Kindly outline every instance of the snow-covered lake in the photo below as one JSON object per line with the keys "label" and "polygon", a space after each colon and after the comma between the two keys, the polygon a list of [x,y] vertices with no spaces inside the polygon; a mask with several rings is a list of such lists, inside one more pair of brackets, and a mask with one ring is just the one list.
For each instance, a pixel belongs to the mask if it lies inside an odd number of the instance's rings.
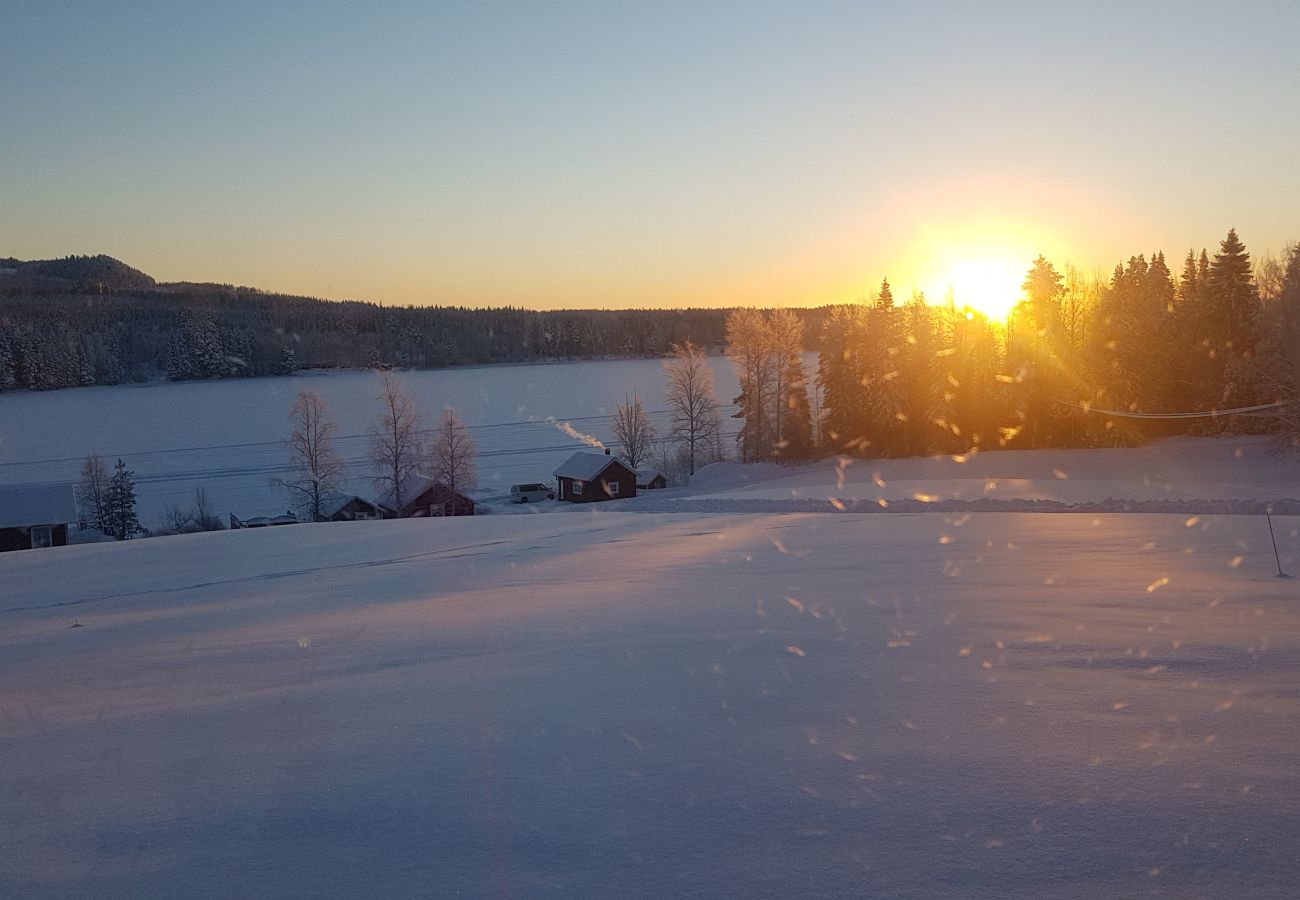
{"label": "snow-covered lake", "polygon": [[[196,487],[204,487],[220,513],[233,512],[242,517],[283,513],[287,498],[269,482],[285,466],[289,408],[299,388],[315,390],[327,401],[339,428],[337,451],[349,464],[349,491],[371,495],[366,432],[378,413],[376,374],[369,372],[333,372],[290,377],[82,388],[45,393],[0,393],[0,484],[76,481],[82,458],[96,452],[111,466],[119,455],[136,474],[140,516],[145,525],[157,525],[169,506],[189,507]],[[625,396],[638,391],[659,432],[667,434],[661,360],[618,360],[422,371],[401,374],[430,428],[445,405],[457,408],[478,445],[479,495],[504,494],[513,482],[548,481],[556,465],[583,444],[545,421],[550,416],[598,439],[609,439],[608,416]],[[738,392],[733,366],[722,357],[711,357],[720,400],[728,405]],[[732,419],[724,418],[724,426],[734,431]]]}

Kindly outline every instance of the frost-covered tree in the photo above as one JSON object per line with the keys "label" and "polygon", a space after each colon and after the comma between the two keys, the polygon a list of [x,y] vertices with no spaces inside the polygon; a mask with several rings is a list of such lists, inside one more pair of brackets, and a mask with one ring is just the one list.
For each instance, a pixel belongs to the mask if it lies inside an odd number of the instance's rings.
{"label": "frost-covered tree", "polygon": [[415,409],[413,399],[406,391],[400,379],[391,373],[380,373],[380,393],[381,413],[370,428],[370,457],[376,473],[373,480],[377,488],[388,496],[394,508],[400,509],[407,497],[403,497],[403,485],[407,478],[418,471],[424,457],[420,429],[422,419]]}
{"label": "frost-covered tree", "polygon": [[292,428],[288,444],[290,477],[277,482],[290,493],[292,504],[300,516],[310,521],[319,521],[323,518],[321,505],[337,491],[344,472],[344,465],[334,451],[333,438],[337,430],[325,401],[314,391],[300,389],[290,410],[289,417]]}
{"label": "frost-covered tree", "polygon": [[646,413],[639,393],[634,393],[616,405],[616,411],[610,418],[610,427],[622,448],[620,457],[634,471],[648,461],[654,438],[654,429]]}
{"label": "frost-covered tree", "polygon": [[454,408],[445,407],[431,449],[432,470],[434,479],[453,491],[462,493],[476,487],[477,475],[475,459],[476,446],[465,425]]}
{"label": "frost-covered tree", "polygon": [[6,323],[0,321],[0,390],[7,390],[17,386],[17,378],[15,368],[15,353],[9,327]]}
{"label": "frost-covered tree", "polygon": [[84,528],[91,528],[107,533],[107,517],[110,479],[106,467],[99,456],[93,454],[85,458],[82,465],[80,479],[76,489],[76,496],[78,507],[79,525]]}
{"label": "frost-covered tree", "polygon": [[688,476],[694,475],[698,465],[713,458],[712,448],[716,446],[721,430],[720,406],[716,394],[713,374],[703,350],[688,340],[680,344],[673,344],[673,356],[664,363],[671,432],[673,439],[683,452]]}
{"label": "frost-covered tree", "polygon": [[812,432],[808,396],[808,378],[802,357],[804,328],[802,322],[790,309],[778,309],[768,313],[767,322],[769,340],[776,355],[774,399],[772,421],[774,456],[784,460],[806,460],[812,453]]}
{"label": "frost-covered tree", "polygon": [[127,540],[144,531],[139,522],[135,511],[136,501],[133,473],[127,469],[123,460],[119,458],[112,474],[109,479],[105,502],[104,533],[118,540]]}
{"label": "frost-covered tree", "polygon": [[866,323],[866,309],[859,305],[835,306],[823,328],[817,378],[822,393],[822,419],[821,428],[823,447],[840,452],[851,453],[860,452],[864,449],[868,399],[864,382],[865,362],[863,358]]}

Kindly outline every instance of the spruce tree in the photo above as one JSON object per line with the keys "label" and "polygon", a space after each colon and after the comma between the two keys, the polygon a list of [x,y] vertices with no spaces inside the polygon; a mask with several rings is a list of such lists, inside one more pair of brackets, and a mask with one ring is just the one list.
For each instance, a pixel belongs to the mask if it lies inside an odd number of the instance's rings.
{"label": "spruce tree", "polygon": [[1254,281],[1249,255],[1234,229],[1230,229],[1210,267],[1207,288],[1210,323],[1216,330],[1215,343],[1226,348],[1229,359],[1248,355],[1254,343],[1256,321],[1259,311],[1259,300]]}
{"label": "spruce tree", "polygon": [[884,309],[891,309],[894,305],[894,300],[891,289],[887,277],[882,280],[882,284],[877,299],[877,308]]}
{"label": "spruce tree", "polygon": [[135,512],[136,500],[133,475],[120,457],[109,480],[106,499],[105,533],[119,540],[127,540],[143,531]]}

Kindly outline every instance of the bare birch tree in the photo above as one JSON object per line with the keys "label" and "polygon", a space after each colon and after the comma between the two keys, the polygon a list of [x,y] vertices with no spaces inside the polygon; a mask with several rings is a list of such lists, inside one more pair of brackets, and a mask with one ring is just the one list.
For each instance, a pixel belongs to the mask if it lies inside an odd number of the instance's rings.
{"label": "bare birch tree", "polygon": [[434,478],[452,491],[462,493],[476,486],[475,444],[462,420],[454,408],[445,407],[432,448],[431,456]]}
{"label": "bare birch tree", "polygon": [[83,528],[91,528],[107,533],[106,522],[109,480],[108,472],[101,458],[93,454],[84,459],[81,471],[81,479],[76,490],[79,525]]}
{"label": "bare birch tree", "polygon": [[386,494],[394,509],[400,511],[403,504],[403,485],[407,478],[417,472],[424,455],[420,435],[421,416],[415,411],[413,399],[405,390],[401,381],[390,372],[382,372],[380,378],[380,394],[378,398],[383,407],[381,413],[370,428],[371,447],[370,456],[376,472],[373,480],[377,488]]}
{"label": "bare birch tree", "polygon": [[779,376],[781,356],[777,351],[768,318],[757,309],[738,309],[729,315],[726,325],[727,337],[727,352],[736,369],[740,392],[735,401],[739,409],[735,416],[743,422],[737,437],[741,462],[763,461],[772,458],[778,442],[780,413],[778,405]]}
{"label": "bare birch tree", "polygon": [[[292,504],[302,516],[314,522],[322,519],[322,505],[329,496],[337,492],[344,470],[343,464],[334,451],[332,441],[336,428],[326,404],[316,391],[299,390],[289,414],[292,430],[288,443],[291,478],[277,480],[278,484],[289,492]],[[210,510],[203,510],[206,500],[206,495],[196,498],[196,511],[201,518]]]}
{"label": "bare birch tree", "polygon": [[654,430],[645,411],[639,394],[635,393],[617,405],[614,415],[610,417],[610,427],[623,448],[621,455],[622,459],[631,468],[635,470],[648,460],[654,436]]}
{"label": "bare birch tree", "polygon": [[688,340],[683,343],[672,345],[673,357],[664,363],[672,436],[685,455],[689,475],[694,475],[698,464],[717,455],[714,449],[721,433],[721,421],[712,372],[702,349]]}

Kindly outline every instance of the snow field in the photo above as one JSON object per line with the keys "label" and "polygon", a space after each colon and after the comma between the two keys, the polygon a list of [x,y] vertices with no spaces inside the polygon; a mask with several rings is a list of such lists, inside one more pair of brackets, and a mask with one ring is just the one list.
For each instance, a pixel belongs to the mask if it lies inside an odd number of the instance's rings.
{"label": "snow field", "polygon": [[[5,554],[0,559],[0,894],[8,896],[133,896],[902,897],[1291,896],[1300,874],[1300,799],[1295,736],[1300,733],[1300,580],[1277,579],[1265,523],[1257,517],[970,515],[634,515],[595,509],[555,515],[314,525]],[[1300,518],[1274,518],[1285,567],[1300,561]]]}

